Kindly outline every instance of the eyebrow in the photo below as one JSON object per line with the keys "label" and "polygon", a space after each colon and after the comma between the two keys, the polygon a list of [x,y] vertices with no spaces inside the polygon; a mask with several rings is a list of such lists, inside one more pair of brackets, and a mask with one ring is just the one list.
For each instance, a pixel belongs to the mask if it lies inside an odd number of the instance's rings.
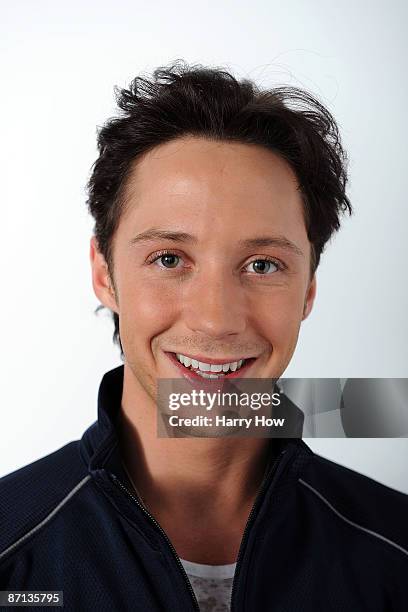
{"label": "eyebrow", "polygon": [[[180,243],[198,244],[197,237],[185,232],[163,230],[156,228],[150,228],[131,239],[130,243],[131,245],[158,240],[167,240]],[[291,252],[300,257],[304,257],[304,254],[298,246],[284,236],[276,235],[278,236],[262,236],[238,240],[238,245],[243,248],[260,248],[270,246],[275,246]]]}

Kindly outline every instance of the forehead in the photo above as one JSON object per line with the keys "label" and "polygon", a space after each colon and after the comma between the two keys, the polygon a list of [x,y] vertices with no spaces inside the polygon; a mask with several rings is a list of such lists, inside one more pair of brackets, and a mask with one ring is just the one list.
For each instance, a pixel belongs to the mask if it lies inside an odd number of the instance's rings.
{"label": "forehead", "polygon": [[133,230],[141,231],[165,223],[173,228],[177,225],[187,231],[193,228],[204,235],[205,228],[233,234],[242,229],[266,230],[265,224],[273,230],[305,236],[304,211],[297,178],[290,165],[277,154],[262,146],[222,141],[218,142],[196,137],[185,137],[157,146],[134,163],[126,185],[124,201],[125,205],[122,222],[131,224]]}

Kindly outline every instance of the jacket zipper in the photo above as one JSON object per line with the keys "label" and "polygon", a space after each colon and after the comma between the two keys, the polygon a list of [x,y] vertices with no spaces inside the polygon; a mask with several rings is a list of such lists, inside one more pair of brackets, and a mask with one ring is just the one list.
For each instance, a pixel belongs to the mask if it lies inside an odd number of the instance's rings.
{"label": "jacket zipper", "polygon": [[[258,491],[256,498],[249,515],[246,523],[238,554],[236,567],[232,587],[230,602],[230,612],[234,612],[233,601],[233,597],[236,590],[237,580],[238,575],[250,529],[255,514],[259,507],[264,494],[275,471],[281,458],[287,450],[283,450],[276,459],[269,472],[265,477]],[[155,526],[163,536],[169,547],[183,576],[191,597],[194,608],[199,612],[200,610],[198,602],[186,572],[172,543],[164,530],[156,520],[138,500],[112,472],[110,476],[114,483],[122,489],[137,505]]]}
{"label": "jacket zipper", "polygon": [[264,494],[268,487],[273,475],[276,470],[281,458],[287,450],[283,450],[276,458],[270,470],[266,475],[258,491],[256,498],[249,515],[246,523],[240,546],[237,559],[237,563],[234,575],[231,593],[230,604],[230,612],[234,612],[235,608],[233,605],[233,598],[237,587],[238,577],[247,540],[248,540],[249,532],[256,513],[262,501]]}
{"label": "jacket zipper", "polygon": [[152,522],[162,535],[167,543],[180,569],[191,596],[194,609],[200,612],[200,610],[198,602],[186,572],[173,545],[166,533],[156,520],[139,501],[114,474],[110,473],[110,476],[116,485],[120,487],[137,505]]}

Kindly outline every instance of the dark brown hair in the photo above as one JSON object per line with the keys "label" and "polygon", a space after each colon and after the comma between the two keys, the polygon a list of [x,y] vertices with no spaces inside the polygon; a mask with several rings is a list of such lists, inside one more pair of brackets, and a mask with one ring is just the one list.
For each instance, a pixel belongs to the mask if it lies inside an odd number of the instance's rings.
{"label": "dark brown hair", "polygon": [[[112,241],[124,207],[124,187],[135,160],[158,145],[188,134],[215,140],[261,145],[273,151],[287,161],[297,176],[304,205],[305,224],[311,247],[311,277],[319,264],[320,257],[328,240],[340,227],[340,213],[352,213],[352,208],[345,191],[347,180],[347,158],[341,142],[336,122],[325,106],[307,91],[293,86],[277,86],[263,91],[252,81],[245,79],[240,81],[224,69],[199,65],[189,66],[181,59],[168,66],[157,68],[151,77],[136,77],[126,89],[115,88],[118,108],[122,111],[117,117],[109,119],[98,132],[99,157],[94,164],[88,184],[88,208],[95,221],[94,232],[99,248],[105,259],[113,283]],[[122,349],[119,333],[119,316],[112,312],[115,328],[113,338]]]}

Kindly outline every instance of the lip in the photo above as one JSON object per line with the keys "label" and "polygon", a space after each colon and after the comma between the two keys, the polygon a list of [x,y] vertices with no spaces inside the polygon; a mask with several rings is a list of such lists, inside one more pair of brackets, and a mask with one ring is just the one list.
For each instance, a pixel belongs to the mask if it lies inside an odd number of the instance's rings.
{"label": "lip", "polygon": [[[179,370],[186,379],[198,380],[208,382],[215,382],[233,378],[237,378],[240,377],[247,372],[247,371],[256,360],[258,358],[248,358],[247,363],[237,370],[216,378],[206,378],[201,376],[193,371],[188,369],[179,362],[174,353],[165,351],[165,353],[172,362]],[[206,361],[205,363],[215,364],[228,363],[228,361],[214,360]],[[199,361],[205,361],[194,357]],[[213,373],[217,375],[221,373]]]}

